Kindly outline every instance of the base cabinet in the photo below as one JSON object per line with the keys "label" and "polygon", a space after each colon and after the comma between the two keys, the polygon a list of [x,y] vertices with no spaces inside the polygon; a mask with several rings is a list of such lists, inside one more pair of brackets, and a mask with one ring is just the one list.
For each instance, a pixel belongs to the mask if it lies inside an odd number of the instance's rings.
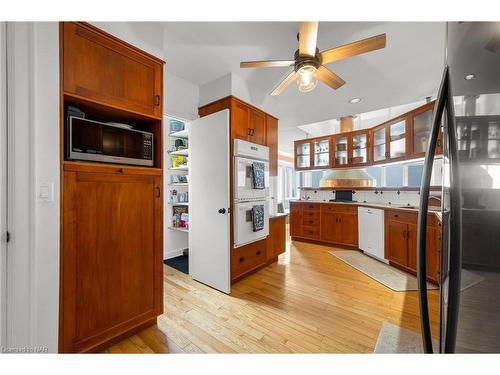
{"label": "base cabinet", "polygon": [[61,321],[60,352],[83,352],[95,350],[103,343],[156,317],[163,312],[162,224],[163,220],[161,190],[162,176],[138,175],[120,175],[109,173],[77,172],[64,172],[63,211],[63,247],[61,255],[61,276],[64,281],[61,290]]}
{"label": "base cabinet", "polygon": [[357,247],[358,243],[357,206],[350,204],[325,204],[314,202],[291,202],[290,215],[290,236],[296,238],[301,238],[353,247]]}
{"label": "base cabinet", "polygon": [[[416,274],[417,264],[417,227],[418,213],[401,213],[397,211],[390,210],[386,210],[385,215],[385,258],[389,260],[391,264],[402,268]],[[437,283],[439,280],[439,260],[440,238],[439,224],[433,215],[428,215],[428,221],[426,239],[426,274],[428,280]]]}
{"label": "base cabinet", "polygon": [[270,263],[274,262],[279,255],[286,251],[286,216],[281,216],[273,217],[269,219],[269,235],[266,240],[267,252],[267,262]]}

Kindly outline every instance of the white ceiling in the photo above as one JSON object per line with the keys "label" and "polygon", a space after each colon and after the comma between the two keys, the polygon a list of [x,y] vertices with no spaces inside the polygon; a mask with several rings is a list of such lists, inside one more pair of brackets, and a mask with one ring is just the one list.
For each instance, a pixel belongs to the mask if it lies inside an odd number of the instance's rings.
{"label": "white ceiling", "polygon": [[[280,120],[280,127],[287,128],[295,126],[417,101],[436,94],[443,68],[445,28],[445,23],[412,22],[408,23],[333,22],[322,22],[319,27],[318,46],[321,50],[326,49],[385,32],[387,36],[387,45],[385,49],[328,64],[330,68],[343,78],[347,83],[336,91],[321,84],[312,92],[304,94],[299,92],[295,86],[289,86],[277,100],[278,116]],[[297,47],[296,35],[298,26],[296,22],[166,22],[164,26],[164,42],[165,56],[170,72],[198,85],[202,85],[231,72],[240,76],[246,80],[250,91],[269,93],[287,72],[287,68],[251,69],[239,69],[239,62],[245,60],[278,59],[291,59]],[[363,100],[355,105],[349,104],[348,99],[359,96]]]}

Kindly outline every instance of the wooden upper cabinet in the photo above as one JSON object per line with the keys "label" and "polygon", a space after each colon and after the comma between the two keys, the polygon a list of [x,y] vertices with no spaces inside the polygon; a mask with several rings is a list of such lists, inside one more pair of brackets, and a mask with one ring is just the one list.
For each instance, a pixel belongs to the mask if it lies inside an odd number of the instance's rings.
{"label": "wooden upper cabinet", "polygon": [[371,159],[373,163],[385,162],[389,157],[388,153],[387,138],[386,133],[387,135],[387,129],[385,125],[381,125],[376,127],[371,130],[371,152],[372,154]]}
{"label": "wooden upper cabinet", "polygon": [[248,140],[253,143],[261,144],[262,145],[266,145],[266,140],[267,136],[266,131],[266,114],[263,112],[254,109],[250,109],[249,130],[249,135]]}
{"label": "wooden upper cabinet", "polygon": [[266,115],[266,133],[267,131],[266,140],[267,145],[269,148],[269,172],[270,176],[278,176],[278,119],[275,118],[269,115]]}
{"label": "wooden upper cabinet", "polygon": [[351,148],[350,146],[349,164],[352,166],[358,166],[367,165],[370,160],[370,156],[369,149],[370,141],[369,130],[361,130],[350,133],[350,140]]}
{"label": "wooden upper cabinet", "polygon": [[242,103],[233,100],[231,107],[231,135],[233,139],[239,139],[248,140],[250,133],[250,108]]}
{"label": "wooden upper cabinet", "polygon": [[[409,117],[410,133],[410,148],[411,156],[416,158],[419,157],[424,157],[427,151],[429,139],[431,134],[433,117],[433,111],[435,102],[431,102],[424,106],[419,108],[411,113]],[[442,154],[442,133],[440,129],[439,136],[436,147],[436,154]]]}
{"label": "wooden upper cabinet", "polygon": [[316,169],[329,168],[331,163],[331,156],[330,152],[331,144],[331,137],[326,137],[316,138],[311,141],[312,161],[312,167]]}
{"label": "wooden upper cabinet", "polygon": [[64,282],[61,286],[61,320],[60,352],[78,352],[91,350],[134,324],[140,324],[146,319],[152,319],[163,312],[163,277],[162,226],[163,220],[161,192],[162,186],[162,176],[120,175],[108,173],[82,172],[63,172],[65,181],[63,199],[64,208],[62,257],[64,261],[63,274]]}
{"label": "wooden upper cabinet", "polygon": [[294,152],[295,158],[295,169],[299,170],[302,169],[310,169],[311,165],[312,153],[312,149],[310,140],[303,140],[294,142],[295,154]]}
{"label": "wooden upper cabinet", "polygon": [[62,22],[63,84],[64,93],[94,102],[156,118],[161,118],[163,113],[163,84],[162,80],[163,68],[163,62],[158,59],[139,50],[88,24],[82,23]]}

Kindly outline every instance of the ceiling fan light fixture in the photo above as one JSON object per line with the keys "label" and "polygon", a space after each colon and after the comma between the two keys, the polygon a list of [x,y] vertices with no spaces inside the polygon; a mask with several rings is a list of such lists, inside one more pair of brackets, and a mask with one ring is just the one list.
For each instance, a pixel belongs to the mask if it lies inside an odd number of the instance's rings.
{"label": "ceiling fan light fixture", "polygon": [[360,102],[362,100],[359,98],[353,98],[349,100],[350,105],[351,104],[355,104]]}
{"label": "ceiling fan light fixture", "polygon": [[298,77],[296,81],[299,91],[304,92],[309,92],[313,90],[317,86],[318,80],[316,74],[317,69],[314,65],[310,64],[303,64],[297,71]]}

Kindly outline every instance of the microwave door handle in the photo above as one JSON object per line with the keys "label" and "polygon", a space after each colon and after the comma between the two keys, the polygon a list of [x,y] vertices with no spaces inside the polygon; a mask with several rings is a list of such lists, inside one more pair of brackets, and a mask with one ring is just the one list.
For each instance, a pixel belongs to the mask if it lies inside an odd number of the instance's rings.
{"label": "microwave door handle", "polygon": [[449,83],[447,89],[446,122],[445,122],[449,153],[450,181],[450,194],[449,245],[448,301],[444,349],[444,353],[454,353],[457,333],[460,295],[462,253],[461,249],[462,243],[461,233],[462,225],[461,188],[460,183],[459,168],[458,149],[456,135],[456,125],[455,121],[451,83]]}
{"label": "microwave door handle", "polygon": [[420,200],[418,216],[417,241],[417,270],[418,296],[422,337],[424,353],[433,353],[432,342],[429,319],[427,292],[426,267],[426,239],[428,200],[430,189],[430,183],[435,153],[435,149],[439,133],[440,124],[445,105],[447,91],[449,78],[448,71],[448,67],[445,67],[436,102],[430,138],[424,164],[420,192]]}

